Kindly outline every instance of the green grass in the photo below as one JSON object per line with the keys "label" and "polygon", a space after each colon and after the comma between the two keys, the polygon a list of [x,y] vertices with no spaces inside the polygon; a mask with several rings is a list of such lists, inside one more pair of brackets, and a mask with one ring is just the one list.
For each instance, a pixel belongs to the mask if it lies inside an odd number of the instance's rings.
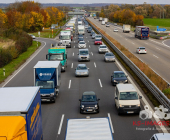
{"label": "green grass", "polygon": [[[0,83],[1,83],[10,75],[20,66],[36,51],[41,44],[42,43],[38,42],[38,48],[37,46],[37,42],[35,41],[33,41],[33,45],[28,48],[26,52],[25,52],[20,55],[19,56],[19,57],[13,60],[8,64],[2,68],[0,68]],[[3,68],[5,68],[6,75],[4,77],[3,72]]]}

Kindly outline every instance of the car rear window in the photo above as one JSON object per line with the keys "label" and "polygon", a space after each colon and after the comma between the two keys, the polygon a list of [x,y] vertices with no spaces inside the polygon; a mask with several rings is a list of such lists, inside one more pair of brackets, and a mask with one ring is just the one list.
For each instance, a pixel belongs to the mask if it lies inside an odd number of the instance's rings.
{"label": "car rear window", "polygon": [[94,41],[101,41],[101,39],[97,39]]}
{"label": "car rear window", "polygon": [[100,48],[108,48],[105,46],[100,46]]}
{"label": "car rear window", "polygon": [[142,47],[138,49],[145,50],[145,49],[146,48]]}

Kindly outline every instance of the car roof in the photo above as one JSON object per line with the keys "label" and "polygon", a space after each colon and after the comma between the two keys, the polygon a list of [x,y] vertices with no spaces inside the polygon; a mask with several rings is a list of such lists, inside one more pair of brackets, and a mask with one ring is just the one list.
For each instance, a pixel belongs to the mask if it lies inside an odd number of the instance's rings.
{"label": "car roof", "polygon": [[122,71],[115,71],[112,73],[125,73]]}
{"label": "car roof", "polygon": [[79,49],[79,51],[87,50],[89,49]]}
{"label": "car roof", "polygon": [[119,92],[124,92],[135,91],[136,93],[136,90],[132,84],[117,84],[116,87],[118,88]]}
{"label": "car roof", "polygon": [[99,45],[101,46],[105,46],[108,47],[106,45]]}
{"label": "car roof", "polygon": [[115,55],[111,52],[107,52],[107,53],[104,54],[111,54]]}
{"label": "car roof", "polygon": [[87,91],[82,94],[84,95],[96,95],[95,92],[91,91]]}
{"label": "car roof", "polygon": [[83,42],[85,43],[85,41],[81,41],[78,43]]}
{"label": "car roof", "polygon": [[78,64],[78,66],[86,66],[86,64]]}
{"label": "car roof", "polygon": [[153,135],[158,139],[156,140],[169,140],[170,138],[170,134],[168,133],[157,133]]}

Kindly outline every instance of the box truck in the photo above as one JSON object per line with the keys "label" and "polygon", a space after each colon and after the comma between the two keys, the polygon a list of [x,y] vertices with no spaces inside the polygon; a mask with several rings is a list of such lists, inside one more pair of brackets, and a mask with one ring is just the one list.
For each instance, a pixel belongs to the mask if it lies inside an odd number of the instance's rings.
{"label": "box truck", "polygon": [[60,41],[59,41],[58,45],[67,46],[65,47],[70,47],[71,49],[71,31],[69,30],[63,30],[65,31],[61,31],[59,37]]}
{"label": "box truck", "polygon": [[69,119],[67,120],[67,124],[65,140],[79,140],[77,139],[86,140],[114,140],[113,137],[112,132],[113,134],[111,125],[110,120],[109,118],[88,118],[84,119],[84,118],[82,119]]}
{"label": "box truck", "polygon": [[78,34],[80,35],[84,35],[85,33],[85,26],[83,25],[78,25]]}
{"label": "box truck", "polygon": [[105,25],[105,21],[101,21],[103,22],[100,24]]}
{"label": "box truck", "polygon": [[48,49],[48,54],[46,55],[46,59],[50,61],[60,61],[62,66],[61,67],[61,71],[64,72],[66,71],[67,63],[67,54],[66,47],[64,46],[53,46],[55,47],[50,47],[52,48]]}
{"label": "box truck", "polygon": [[103,18],[101,17],[99,17],[99,21],[102,21]]}
{"label": "box truck", "polygon": [[126,32],[129,33],[131,28],[131,25],[123,24],[123,28],[122,26],[123,30],[123,32],[126,33]]}
{"label": "box truck", "polygon": [[36,86],[40,87],[41,102],[42,101],[46,101],[55,102],[56,96],[58,96],[59,92],[59,88],[61,83],[61,65],[60,61],[38,61],[36,65],[34,67],[34,86]]}
{"label": "box truck", "polygon": [[103,20],[104,20],[106,24],[108,22],[108,18],[104,18]]}
{"label": "box truck", "polygon": [[135,38],[144,39],[149,39],[149,27],[143,26],[136,26],[135,31]]}
{"label": "box truck", "polygon": [[41,105],[40,92],[39,91],[40,87],[6,87],[4,88],[0,88],[0,136],[0,140],[43,140],[42,121],[41,109]]}

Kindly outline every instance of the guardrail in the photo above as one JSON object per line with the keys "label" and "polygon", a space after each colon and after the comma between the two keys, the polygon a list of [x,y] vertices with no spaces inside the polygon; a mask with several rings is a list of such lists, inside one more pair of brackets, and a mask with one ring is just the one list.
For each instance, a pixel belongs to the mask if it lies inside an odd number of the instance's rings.
{"label": "guardrail", "polygon": [[[170,111],[170,99],[168,99],[160,89],[145,75],[131,60],[121,52],[118,48],[99,31],[89,22],[89,23],[98,33],[102,35],[103,39],[109,44],[120,57],[131,69],[140,79],[150,91],[157,99],[159,102]],[[167,84],[168,86],[168,83]]]}

